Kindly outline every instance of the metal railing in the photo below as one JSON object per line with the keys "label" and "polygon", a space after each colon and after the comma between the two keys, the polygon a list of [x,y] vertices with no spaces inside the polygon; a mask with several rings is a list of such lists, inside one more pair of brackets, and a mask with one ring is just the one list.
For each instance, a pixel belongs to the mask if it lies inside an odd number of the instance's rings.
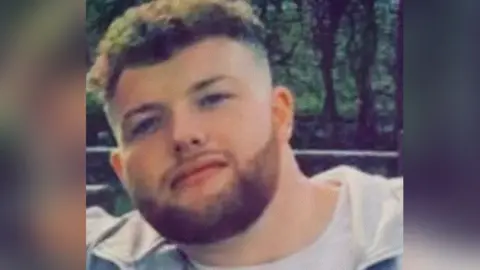
{"label": "metal railing", "polygon": [[[294,153],[299,156],[319,156],[342,157],[359,157],[382,158],[399,158],[399,153],[395,151],[374,151],[352,150],[310,150],[294,150]],[[86,150],[87,154],[91,154],[102,153],[107,154],[115,148],[112,147],[96,146],[94,147],[88,147]]]}
{"label": "metal railing", "polygon": [[[294,150],[294,153],[299,157],[319,157],[342,158],[374,158],[387,159],[391,160],[400,159],[400,153],[395,151],[372,151],[350,150],[320,150],[306,149],[304,150]],[[87,154],[109,154],[115,147],[96,146],[94,147],[88,147],[86,150]],[[109,186],[106,184],[102,184],[98,185],[87,185],[87,194],[94,194],[103,191],[108,190]]]}
{"label": "metal railing", "polygon": [[[401,152],[391,151],[374,151],[352,150],[325,150],[303,149],[296,149],[294,152],[302,168],[305,173],[313,173],[321,171],[340,164],[353,165],[370,172],[377,173],[387,176],[396,176],[401,174]],[[86,187],[87,199],[87,206],[92,205],[100,205],[112,213],[121,214],[128,210],[125,206],[128,200],[125,192],[119,184],[119,181],[109,181],[116,177],[109,167],[108,156],[114,147],[97,146],[86,148],[87,158],[90,162],[87,168],[88,174],[93,176],[94,181],[89,181]],[[381,169],[380,173],[377,169]]]}

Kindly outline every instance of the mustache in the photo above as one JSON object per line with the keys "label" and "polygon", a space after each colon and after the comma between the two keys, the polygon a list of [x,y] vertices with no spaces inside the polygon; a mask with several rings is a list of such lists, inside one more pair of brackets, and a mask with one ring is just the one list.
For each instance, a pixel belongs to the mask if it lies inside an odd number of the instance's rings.
{"label": "mustache", "polygon": [[214,156],[221,157],[227,163],[235,163],[232,155],[226,151],[216,150],[210,150],[204,151],[199,152],[187,157],[180,159],[173,165],[167,169],[162,178],[162,183],[165,183],[167,185],[171,185],[174,180],[174,178],[178,171],[188,164],[194,163],[199,160],[210,157]]}

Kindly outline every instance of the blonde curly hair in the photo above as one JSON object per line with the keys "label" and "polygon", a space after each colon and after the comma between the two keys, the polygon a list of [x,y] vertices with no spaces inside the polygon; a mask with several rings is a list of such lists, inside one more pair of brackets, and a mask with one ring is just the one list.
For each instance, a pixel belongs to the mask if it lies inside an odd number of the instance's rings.
{"label": "blonde curly hair", "polygon": [[131,66],[158,63],[166,60],[179,50],[203,39],[214,36],[225,36],[253,46],[266,56],[266,50],[264,46],[265,28],[254,12],[249,3],[243,0],[157,0],[127,10],[124,14],[112,23],[97,48],[97,58],[87,77],[87,90],[99,93],[103,102],[113,97],[116,84],[123,69]]}

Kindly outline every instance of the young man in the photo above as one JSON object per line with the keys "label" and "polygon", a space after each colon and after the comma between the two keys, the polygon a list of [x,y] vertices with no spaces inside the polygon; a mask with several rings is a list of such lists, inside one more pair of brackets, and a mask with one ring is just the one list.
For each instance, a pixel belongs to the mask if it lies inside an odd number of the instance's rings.
{"label": "young man", "polygon": [[265,31],[249,5],[242,1],[210,0],[156,1],[129,10],[111,26],[100,45],[98,59],[89,76],[90,87],[99,89],[104,98],[107,116],[118,142],[118,148],[111,156],[112,165],[139,211],[114,219],[96,208],[87,212],[87,269],[240,269],[244,270],[273,269],[360,269],[398,269],[402,252],[403,220],[402,182],[369,175],[348,167],[339,167],[309,179],[300,171],[289,143],[294,119],[294,100],[288,88],[273,85],[265,49],[261,42]]}

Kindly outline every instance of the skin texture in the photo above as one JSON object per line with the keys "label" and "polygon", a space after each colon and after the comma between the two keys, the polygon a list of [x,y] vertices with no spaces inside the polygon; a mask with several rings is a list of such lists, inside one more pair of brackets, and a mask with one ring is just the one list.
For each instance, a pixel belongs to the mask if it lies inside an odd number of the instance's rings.
{"label": "skin texture", "polygon": [[[137,206],[151,224],[165,237],[177,242],[190,257],[209,265],[248,265],[280,258],[293,252],[310,243],[322,230],[330,217],[336,198],[336,191],[330,187],[313,186],[299,170],[289,143],[291,135],[294,107],[293,96],[286,87],[272,87],[270,72],[265,62],[257,58],[248,46],[226,38],[210,38],[184,49],[165,62],[149,66],[128,69],[121,75],[115,95],[108,107],[109,119],[119,142],[118,150],[112,154],[112,165]],[[184,169],[212,161],[213,166],[177,184],[175,176]],[[282,232],[288,244],[276,242],[283,225],[293,229],[291,233]],[[251,248],[248,252],[243,248],[247,242]],[[294,220],[286,217],[294,214],[298,217]],[[141,112],[131,116],[139,107]]]}

